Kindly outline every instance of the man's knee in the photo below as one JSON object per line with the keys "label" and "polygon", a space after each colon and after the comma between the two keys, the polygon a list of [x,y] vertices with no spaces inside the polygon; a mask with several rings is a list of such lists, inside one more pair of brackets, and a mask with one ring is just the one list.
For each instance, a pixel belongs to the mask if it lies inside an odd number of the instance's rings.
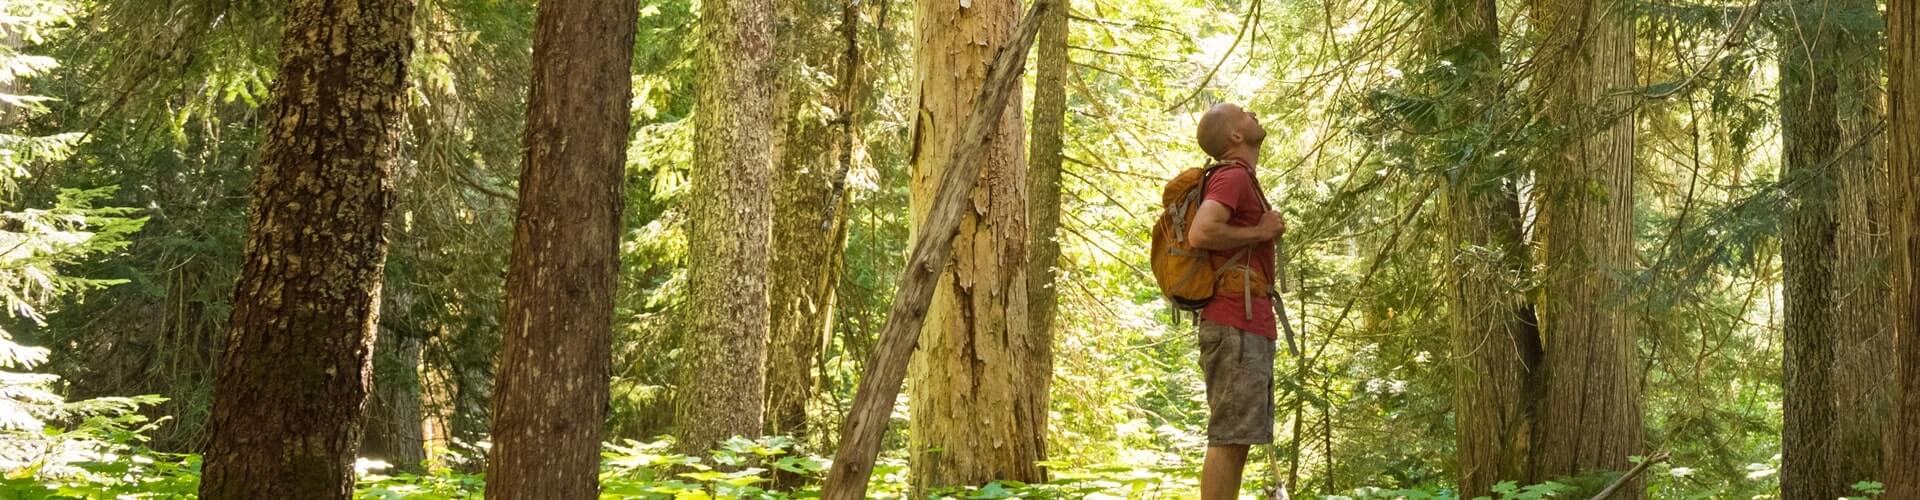
{"label": "man's knee", "polygon": [[1244,460],[1250,450],[1250,445],[1238,444],[1225,444],[1223,445],[1210,445],[1208,448],[1209,455],[1213,455],[1217,453],[1222,458],[1230,459],[1238,461]]}

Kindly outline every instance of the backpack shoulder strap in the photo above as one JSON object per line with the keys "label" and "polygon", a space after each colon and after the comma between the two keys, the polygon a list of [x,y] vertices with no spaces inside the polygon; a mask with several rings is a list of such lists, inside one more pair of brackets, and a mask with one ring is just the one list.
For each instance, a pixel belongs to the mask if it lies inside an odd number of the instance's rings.
{"label": "backpack shoulder strap", "polygon": [[[1258,178],[1249,166],[1239,161],[1215,161],[1207,166],[1206,174],[1203,178],[1201,185],[1203,192],[1207,181],[1211,179],[1212,175],[1229,168],[1238,168],[1245,169],[1249,180],[1253,184],[1253,188],[1261,204],[1263,211],[1271,211],[1272,207],[1266,198]],[[1228,269],[1233,268],[1236,263],[1244,260],[1256,243],[1243,247],[1217,269],[1215,275],[1216,282]]]}

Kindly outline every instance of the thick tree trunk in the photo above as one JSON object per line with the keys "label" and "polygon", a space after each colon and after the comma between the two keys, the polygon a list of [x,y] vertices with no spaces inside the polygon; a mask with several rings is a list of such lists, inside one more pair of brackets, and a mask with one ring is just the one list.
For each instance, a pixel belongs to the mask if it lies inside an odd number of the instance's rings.
{"label": "thick tree trunk", "polygon": [[[1887,209],[1887,180],[1881,165],[1879,125],[1883,119],[1881,107],[1879,33],[1859,30],[1841,30],[1830,73],[1837,77],[1836,97],[1841,153],[1832,169],[1838,176],[1835,216],[1837,220],[1835,286],[1836,322],[1832,381],[1835,399],[1836,434],[1831,451],[1841,485],[1880,479],[1886,424],[1890,416],[1893,363],[1892,325],[1894,318],[1888,266]],[[1842,0],[1839,4],[1843,18],[1871,18],[1878,13],[1873,0]]]}
{"label": "thick tree trunk", "polygon": [[[846,243],[849,200],[843,192],[857,142],[856,97],[861,87],[857,2],[824,2],[817,0],[782,0],[778,65],[781,74],[776,94],[784,130],[775,134],[776,179],[769,302],[771,309],[767,370],[766,432],[770,435],[788,435],[803,439],[812,433],[805,409],[814,392],[813,366],[831,332]],[[810,84],[806,69],[834,67],[838,88],[829,89]],[[827,31],[825,19],[839,18],[839,29]],[[823,106],[833,111],[829,116],[816,112]],[[823,31],[840,36],[821,36]]]}
{"label": "thick tree trunk", "polygon": [[[1536,25],[1547,39],[1538,57],[1542,67],[1534,85],[1544,92],[1546,118],[1566,134],[1557,155],[1547,158],[1538,175],[1546,197],[1542,215],[1546,244],[1543,385],[1545,391],[1534,431],[1532,477],[1545,478],[1603,470],[1623,471],[1631,467],[1629,457],[1641,453],[1643,432],[1634,333],[1623,293],[1633,272],[1633,171],[1635,139],[1635,110],[1631,90],[1634,86],[1634,13],[1625,0],[1535,0]],[[1637,499],[1642,489],[1635,486],[1626,489]]]}
{"label": "thick tree trunk", "polygon": [[887,324],[878,341],[842,428],[832,467],[823,486],[822,498],[830,500],[862,499],[892,411],[935,296],[947,276],[947,270],[955,255],[976,250],[956,244],[964,221],[978,215],[977,191],[992,139],[1007,133],[1001,126],[1008,107],[1016,106],[1020,71],[1039,25],[1035,16],[1045,13],[1053,4],[1043,1],[1035,4],[1011,41],[997,52],[988,68],[981,90],[951,147],[925,216],[921,218],[888,315]]}
{"label": "thick tree trunk", "polygon": [[1784,425],[1782,443],[1781,487],[1784,498],[1837,498],[1846,494],[1834,461],[1835,401],[1832,380],[1836,323],[1834,268],[1836,260],[1834,198],[1837,194],[1833,163],[1840,148],[1840,130],[1835,100],[1838,82],[1831,67],[1837,29],[1828,19],[1837,12],[1824,0],[1794,0],[1782,31],[1780,108],[1784,149],[1781,178],[1786,182],[1787,206],[1781,220],[1785,312],[1783,388]]}
{"label": "thick tree trunk", "polygon": [[[909,444],[912,489],[917,497],[934,487],[980,484],[998,479],[1038,482],[1043,476],[1036,462],[1044,456],[1047,378],[1036,378],[1036,365],[1047,362],[1043,336],[1030,332],[1027,298],[1025,172],[1019,92],[1015,89],[994,133],[988,136],[969,210],[961,219],[951,258],[946,263],[930,305],[925,332],[911,366]],[[926,219],[952,153],[987,76],[988,62],[1012,37],[1021,9],[1017,0],[975,0],[970,7],[948,0],[916,0],[917,40],[915,51],[919,100],[915,130],[911,204],[914,221]]]}
{"label": "thick tree trunk", "polygon": [[[1462,496],[1489,495],[1493,485],[1503,480],[1527,481],[1528,444],[1534,413],[1541,348],[1532,306],[1521,287],[1530,266],[1525,246],[1518,195],[1510,164],[1485,156],[1468,159],[1452,179],[1446,201],[1448,207],[1451,287],[1449,298],[1452,358],[1459,360],[1454,369],[1457,474]],[[1434,0],[1430,14],[1436,36],[1428,45],[1430,55],[1450,63],[1469,83],[1451,102],[1459,102],[1458,116],[1498,119],[1492,108],[1501,100],[1499,85],[1501,60],[1498,10],[1494,0]]]}
{"label": "thick tree trunk", "polygon": [[613,299],[617,282],[631,91],[630,69],[638,8],[633,0],[578,0],[566,2],[540,2],[536,15],[534,54],[518,199],[519,205],[508,272],[505,321],[491,416],[493,446],[487,469],[488,498],[594,498],[598,496],[597,475],[608,397]]}
{"label": "thick tree trunk", "polygon": [[1042,21],[1036,41],[1035,86],[1032,113],[1033,120],[1026,183],[1028,197],[1027,214],[1030,223],[1029,258],[1026,271],[1029,314],[1028,329],[1036,338],[1036,345],[1048,350],[1038,356],[1047,363],[1036,364],[1036,377],[1049,377],[1054,320],[1057,313],[1056,267],[1060,256],[1060,245],[1057,239],[1061,216],[1063,140],[1066,105],[1066,74],[1071,68],[1068,52],[1068,26],[1070,14],[1066,0],[1061,0],[1061,7],[1050,11]]}
{"label": "thick tree trunk", "polygon": [[422,338],[400,330],[383,327],[375,344],[372,391],[369,401],[368,420],[359,455],[388,462],[393,471],[420,472],[426,457],[424,440],[421,383],[418,372],[422,357]]}
{"label": "thick tree trunk", "polygon": [[206,498],[347,498],[352,493],[354,455],[361,437],[386,247],[383,224],[392,199],[391,181],[410,50],[412,0],[364,0],[358,3],[291,1],[283,30],[280,68],[266,116],[268,130],[253,191],[244,258],[214,391],[215,398],[200,494]]}
{"label": "thick tree trunk", "polygon": [[688,271],[691,333],[676,406],[677,448],[685,454],[704,454],[731,436],[758,437],[763,430],[769,326],[768,279],[772,208],[772,121],[765,116],[773,105],[774,2],[770,0],[716,0],[702,3],[700,30],[705,35],[698,50],[697,74],[704,75],[695,112],[695,162],[692,173]]}
{"label": "thick tree trunk", "polygon": [[1897,379],[1894,421],[1888,426],[1893,436],[1886,450],[1885,498],[1920,498],[1920,333],[1915,318],[1920,312],[1920,280],[1916,280],[1914,265],[1920,264],[1920,246],[1914,240],[1916,226],[1920,226],[1920,205],[1913,177],[1920,168],[1920,3],[1909,1],[1888,2],[1887,26],[1889,110],[1887,134],[1890,178],[1896,189],[1899,210],[1893,231],[1896,275],[1901,319],[1896,337]]}

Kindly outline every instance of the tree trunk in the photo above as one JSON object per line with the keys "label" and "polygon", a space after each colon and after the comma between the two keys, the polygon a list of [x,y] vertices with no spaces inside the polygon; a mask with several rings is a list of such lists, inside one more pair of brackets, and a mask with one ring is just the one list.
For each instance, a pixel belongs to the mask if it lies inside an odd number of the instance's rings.
{"label": "tree trunk", "polygon": [[1029,258],[1026,271],[1029,314],[1028,331],[1036,336],[1036,344],[1045,350],[1038,355],[1043,362],[1035,365],[1039,369],[1034,376],[1049,377],[1054,322],[1057,311],[1056,267],[1060,256],[1060,245],[1057,239],[1061,216],[1063,140],[1066,105],[1066,73],[1072,68],[1068,53],[1068,27],[1070,12],[1063,0],[1060,8],[1050,10],[1042,21],[1036,41],[1035,86],[1032,114],[1033,119],[1026,185],[1028,193],[1027,214],[1030,223]]}
{"label": "tree trunk", "polygon": [[264,123],[269,125],[253,190],[244,260],[236,288],[228,334],[214,388],[215,399],[200,494],[206,498],[348,498],[353,490],[353,457],[360,442],[386,249],[383,224],[392,200],[391,182],[411,43],[411,0],[366,0],[356,3],[290,2],[284,22],[280,68]]}
{"label": "tree trunk", "polygon": [[453,356],[444,363],[449,376],[447,436],[451,449],[467,454],[472,459],[456,464],[459,470],[472,473],[484,472],[487,450],[478,446],[481,442],[490,440],[492,402],[496,389],[494,383],[498,367],[489,362],[498,357],[505,328],[469,327],[452,332],[451,338],[434,339],[450,345],[446,348]]}
{"label": "tree trunk", "polygon": [[600,447],[608,401],[613,300],[618,277],[626,150],[630,124],[631,64],[638,8],[633,0],[579,0],[567,2],[540,2],[537,9],[533,60],[518,198],[519,205],[508,272],[505,320],[491,415],[493,445],[487,468],[488,498],[596,498]]}
{"label": "tree trunk", "polygon": [[[1019,93],[1016,88],[994,134],[988,135],[969,209],[960,220],[951,258],[946,262],[930,305],[925,332],[911,366],[909,444],[912,489],[917,497],[936,487],[981,484],[995,479],[1038,482],[1043,475],[1037,463],[1043,456],[1048,379],[1035,377],[1048,349],[1028,327],[1025,173]],[[926,219],[954,148],[987,75],[988,61],[1012,38],[1021,7],[1014,0],[975,0],[969,8],[949,0],[916,0],[917,38],[915,55],[919,101],[915,130],[911,193],[912,217],[916,222]]]}
{"label": "tree trunk", "polygon": [[388,462],[392,470],[420,473],[426,457],[423,429],[421,383],[418,372],[422,356],[422,339],[401,330],[382,328],[374,349],[373,390],[369,401],[368,422],[359,455]]}
{"label": "tree trunk", "polygon": [[[1527,480],[1527,440],[1533,424],[1541,348],[1532,307],[1520,285],[1531,267],[1525,247],[1518,195],[1510,164],[1483,155],[1464,161],[1452,179],[1448,194],[1449,246],[1455,252],[1449,260],[1452,358],[1459,360],[1455,367],[1456,465],[1462,496],[1490,495],[1492,486],[1503,480]],[[1428,46],[1431,56],[1449,63],[1469,81],[1462,93],[1447,102],[1457,102],[1456,116],[1496,119],[1494,108],[1502,99],[1499,86],[1501,62],[1498,10],[1494,0],[1434,0],[1430,16],[1438,35]],[[1490,152],[1498,146],[1474,148]]]}
{"label": "tree trunk", "polygon": [[[1881,168],[1878,144],[1883,144],[1877,130],[1882,118],[1877,31],[1841,30],[1829,74],[1837,76],[1836,102],[1841,152],[1833,168],[1838,178],[1835,214],[1837,221],[1835,286],[1836,322],[1832,379],[1836,422],[1831,458],[1841,485],[1880,479],[1886,425],[1891,412],[1893,305],[1890,301],[1889,269],[1885,264],[1888,255],[1886,189],[1888,181]],[[1871,18],[1878,13],[1873,0],[1844,0],[1839,3],[1842,18]]]}
{"label": "tree trunk", "polygon": [[[778,133],[776,179],[769,301],[771,308],[767,369],[766,433],[804,438],[811,434],[805,409],[814,389],[813,367],[832,329],[837,290],[843,268],[849,203],[844,191],[857,133],[855,98],[861,87],[857,1],[823,2],[816,0],[781,0],[779,88],[776,94],[784,130]],[[829,89],[810,84],[808,68],[835,68],[837,88]],[[820,33],[827,32],[825,19],[839,17],[838,42]],[[817,112],[823,105],[833,111],[829,116]],[[783,482],[796,479],[782,475]]]}
{"label": "tree trunk", "polygon": [[1913,176],[1920,167],[1920,3],[1909,1],[1888,2],[1887,26],[1889,111],[1887,135],[1890,177],[1896,189],[1899,212],[1894,225],[1896,282],[1901,313],[1900,329],[1896,335],[1897,381],[1894,419],[1889,426],[1893,436],[1886,451],[1885,498],[1920,498],[1920,330],[1914,316],[1920,313],[1920,280],[1916,280],[1914,265],[1920,262],[1920,246],[1913,241],[1916,225],[1920,225],[1920,214]]}
{"label": "tree trunk", "polygon": [[[1631,91],[1634,86],[1634,20],[1631,6],[1623,0],[1536,0],[1537,25],[1547,39],[1539,55],[1541,69],[1534,85],[1545,93],[1545,118],[1565,134],[1557,154],[1547,157],[1538,175],[1546,196],[1542,216],[1546,265],[1543,374],[1545,391],[1534,431],[1532,477],[1547,478],[1602,470],[1623,471],[1630,467],[1629,457],[1641,453],[1643,432],[1634,333],[1622,293],[1633,272],[1633,174],[1636,120]],[[1634,484],[1626,489],[1637,499],[1643,490]]]}
{"label": "tree trunk", "polygon": [[951,148],[926,215],[918,226],[888,314],[886,326],[874,348],[841,431],[831,470],[826,478],[821,497],[828,500],[850,500],[863,498],[888,422],[934,298],[953,256],[963,249],[955,242],[965,218],[979,214],[974,200],[991,139],[1006,134],[1001,122],[1009,106],[1016,106],[1020,71],[1038,28],[1037,15],[1045,13],[1053,4],[1044,0],[1035,4],[1011,41],[994,56],[977,99]]}
{"label": "tree trunk", "polygon": [[1834,171],[1829,168],[1840,150],[1840,132],[1835,97],[1838,82],[1831,67],[1837,27],[1828,21],[1836,12],[1823,0],[1794,0],[1782,31],[1780,108],[1784,151],[1781,177],[1786,186],[1787,206],[1781,220],[1785,312],[1782,453],[1781,485],[1784,498],[1836,498],[1846,495],[1834,462],[1835,402],[1832,375],[1836,324],[1834,267],[1836,259],[1836,224],[1833,199],[1837,195]]}
{"label": "tree trunk", "polygon": [[694,148],[696,161],[692,172],[688,271],[691,332],[676,405],[677,449],[689,455],[704,454],[732,436],[758,437],[762,431],[767,384],[764,372],[769,332],[768,277],[772,207],[772,121],[764,117],[773,103],[774,4],[772,0],[716,0],[702,4],[699,27],[706,36],[700,45],[696,72],[705,78],[697,93]]}
{"label": "tree trunk", "polygon": [[[4,51],[10,55],[20,53],[20,49],[25,46],[25,34],[27,30],[22,27],[0,24],[0,51]],[[25,107],[7,103],[0,106],[0,129],[12,129],[26,119],[29,109]],[[0,95],[26,95],[25,79],[11,74],[9,78],[0,80]]]}

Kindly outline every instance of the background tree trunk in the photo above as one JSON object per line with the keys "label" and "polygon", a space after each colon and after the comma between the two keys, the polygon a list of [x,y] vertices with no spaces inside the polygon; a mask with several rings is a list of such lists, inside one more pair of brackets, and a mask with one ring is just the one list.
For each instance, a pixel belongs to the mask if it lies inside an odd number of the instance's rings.
{"label": "background tree trunk", "polygon": [[244,262],[236,289],[226,342],[214,387],[215,398],[200,494],[206,498],[347,498],[352,494],[354,454],[360,442],[386,249],[384,221],[392,202],[391,180],[411,45],[411,0],[367,0],[357,3],[291,2],[284,18],[279,70],[264,123],[269,127],[253,189]]}
{"label": "background tree trunk", "polygon": [[[1887,262],[1889,245],[1887,235],[1889,189],[1879,152],[1884,141],[1878,130],[1883,119],[1878,31],[1852,25],[1839,31],[1830,73],[1838,78],[1835,94],[1841,152],[1833,168],[1838,178],[1835,214],[1837,220],[1835,286],[1836,322],[1832,379],[1836,422],[1832,457],[1841,486],[1881,478],[1885,428],[1891,413],[1894,313]],[[1840,18],[1871,20],[1879,14],[1873,0],[1841,0],[1838,5]]]}
{"label": "background tree trunk", "polygon": [[1781,33],[1780,104],[1784,151],[1781,178],[1786,184],[1787,206],[1781,220],[1782,253],[1785,306],[1783,392],[1784,422],[1782,444],[1781,486],[1784,498],[1837,498],[1846,494],[1835,465],[1835,388],[1832,383],[1836,321],[1834,268],[1836,259],[1835,171],[1831,169],[1840,151],[1840,130],[1835,100],[1838,83],[1832,63],[1838,27],[1828,19],[1838,12],[1825,0],[1796,0],[1785,12],[1789,13]]}
{"label": "background tree trunk", "polygon": [[422,338],[408,331],[383,327],[375,344],[372,383],[373,390],[369,400],[368,420],[359,455],[388,462],[392,471],[420,472],[426,456],[424,444],[421,382],[418,373],[422,357]]}
{"label": "background tree trunk", "polygon": [[1032,138],[1026,182],[1028,198],[1027,215],[1030,223],[1029,254],[1026,271],[1029,314],[1028,330],[1036,336],[1036,344],[1047,350],[1038,357],[1046,362],[1034,365],[1041,369],[1033,376],[1049,378],[1054,321],[1057,311],[1056,269],[1060,256],[1058,237],[1061,215],[1063,149],[1066,103],[1066,74],[1071,68],[1068,45],[1069,1],[1061,0],[1058,8],[1050,9],[1042,21],[1036,40],[1035,85],[1032,114]]}
{"label": "background tree trunk", "polygon": [[[969,210],[961,217],[953,248],[935,289],[920,344],[909,370],[911,411],[909,449],[914,496],[922,495],[931,487],[980,484],[996,478],[1034,482],[1043,476],[1035,462],[1043,456],[1048,379],[1032,379],[1047,350],[1028,326],[1025,173],[1020,106],[1017,88],[986,146]],[[988,62],[1012,37],[1021,10],[1018,2],[1010,0],[975,0],[965,9],[959,1],[917,0],[916,86],[920,91],[914,137],[911,203],[916,236],[928,214],[949,159],[987,75]]]}
{"label": "background tree trunk", "polygon": [[623,183],[630,118],[631,65],[638,7],[632,0],[580,0],[565,2],[540,2],[536,16],[533,65],[518,198],[519,206],[508,273],[505,323],[491,415],[493,447],[487,468],[488,498],[596,498],[600,446],[609,397],[611,333],[624,199]]}
{"label": "background tree trunk", "polygon": [[[1535,0],[1536,25],[1547,39],[1538,56],[1541,68],[1534,85],[1544,93],[1546,119],[1567,134],[1557,154],[1545,159],[1539,177],[1545,196],[1542,218],[1546,265],[1543,372],[1545,393],[1534,435],[1532,477],[1544,478],[1603,470],[1624,471],[1632,465],[1627,458],[1641,452],[1643,434],[1634,331],[1621,294],[1634,271],[1633,190],[1635,124],[1632,93],[1618,94],[1636,86],[1634,71],[1634,13],[1624,0]],[[1626,488],[1637,499],[1643,488]]]}
{"label": "background tree trunk", "polygon": [[[1448,207],[1451,287],[1449,298],[1455,386],[1453,406],[1457,425],[1455,458],[1461,494],[1468,497],[1491,494],[1491,486],[1503,480],[1527,481],[1528,440],[1533,422],[1541,348],[1532,306],[1520,286],[1530,266],[1524,240],[1519,202],[1511,165],[1484,155],[1462,162],[1445,198]],[[1449,97],[1459,104],[1455,116],[1495,119],[1500,96],[1501,57],[1497,4],[1492,0],[1434,0],[1430,14],[1435,35],[1427,50],[1432,57],[1449,62],[1467,81],[1462,94]],[[1481,151],[1494,151],[1496,146],[1475,148]]]}
{"label": "background tree trunk", "polygon": [[[779,34],[779,88],[775,94],[784,130],[773,135],[778,141],[774,150],[780,166],[772,173],[776,179],[769,302],[771,310],[767,371],[766,432],[770,435],[791,435],[804,441],[812,433],[806,411],[814,389],[813,367],[832,329],[837,290],[843,266],[850,198],[843,195],[857,142],[856,97],[862,86],[856,1],[782,0]],[[834,69],[836,88],[813,84],[807,76],[812,69]],[[838,18],[838,29],[829,30],[826,20]],[[830,116],[818,112],[823,106],[831,110]],[[782,475],[784,482],[798,479]]]}
{"label": "background tree trunk", "polygon": [[[698,49],[696,72],[705,77],[697,92],[693,165],[690,196],[688,270],[690,290],[687,316],[691,326],[676,407],[677,448],[688,455],[703,454],[731,436],[758,437],[763,428],[769,324],[768,282],[772,203],[772,121],[765,116],[773,105],[774,2],[770,0],[716,0],[702,3],[699,24],[703,37]],[[807,267],[817,271],[818,262]]]}
{"label": "background tree trunk", "polygon": [[1915,313],[1920,313],[1920,282],[1915,279],[1914,264],[1920,263],[1919,246],[1913,240],[1916,225],[1920,225],[1920,197],[1916,197],[1913,175],[1920,169],[1920,3],[1905,1],[1888,2],[1887,19],[1889,113],[1887,122],[1890,176],[1898,194],[1899,214],[1894,225],[1896,282],[1902,319],[1897,337],[1897,382],[1894,419],[1890,426],[1893,436],[1886,453],[1885,498],[1920,498],[1920,331],[1916,331]]}
{"label": "background tree trunk", "polygon": [[499,330],[483,329],[467,329],[451,335],[445,341],[444,351],[449,351],[451,360],[443,361],[447,367],[446,379],[448,407],[446,432],[449,448],[470,455],[471,460],[458,464],[460,470],[477,473],[484,471],[487,450],[479,447],[479,443],[490,439],[492,423],[492,403],[496,388],[498,366],[473,361],[484,359],[496,359],[503,341],[504,327]]}

